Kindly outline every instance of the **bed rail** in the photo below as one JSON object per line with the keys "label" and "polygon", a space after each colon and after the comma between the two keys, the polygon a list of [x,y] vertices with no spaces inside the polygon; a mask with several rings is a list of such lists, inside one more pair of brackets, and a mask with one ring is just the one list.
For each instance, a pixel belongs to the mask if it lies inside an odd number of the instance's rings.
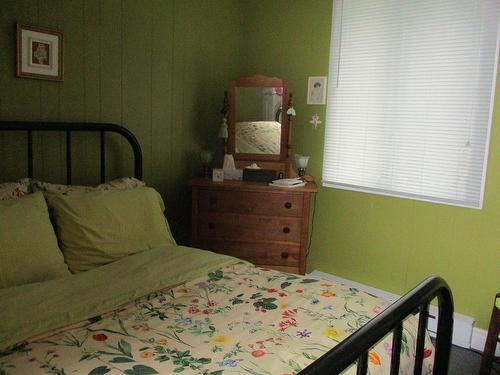
{"label": "bed rail", "polygon": [[399,371],[402,329],[402,321],[414,312],[419,311],[419,319],[414,374],[421,375],[424,356],[424,348],[425,332],[427,328],[428,308],[430,302],[437,297],[439,310],[433,375],[446,375],[448,371],[453,325],[453,301],[451,291],[446,282],[441,277],[429,277],[408,293],[402,297],[377,316],[310,365],[300,372],[301,375],[334,375],[339,374],[352,364],[357,362],[357,375],[363,375],[367,373],[368,357],[368,351],[388,333],[393,332],[393,346],[391,361],[391,375],[397,375]]}
{"label": "bed rail", "polygon": [[127,129],[119,125],[107,123],[51,122],[34,122],[12,121],[0,121],[0,132],[7,131],[25,131],[27,135],[26,139],[27,143],[28,163],[27,167],[28,171],[28,177],[32,178],[34,173],[33,166],[33,149],[32,134],[36,131],[54,131],[65,132],[66,136],[66,180],[67,184],[71,184],[72,178],[72,142],[71,138],[72,132],[92,132],[100,134],[100,143],[99,147],[100,161],[100,177],[101,183],[105,183],[106,175],[105,133],[110,132],[119,134],[127,140],[133,150],[134,158],[134,177],[142,180],[142,152],[137,138]]}

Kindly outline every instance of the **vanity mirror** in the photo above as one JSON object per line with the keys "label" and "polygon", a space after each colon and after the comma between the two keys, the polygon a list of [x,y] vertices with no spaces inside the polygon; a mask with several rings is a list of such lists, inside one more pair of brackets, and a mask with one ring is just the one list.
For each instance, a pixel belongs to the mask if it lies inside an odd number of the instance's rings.
{"label": "vanity mirror", "polygon": [[238,166],[245,166],[255,162],[266,167],[270,167],[278,171],[286,172],[289,164],[288,160],[290,140],[290,121],[287,111],[290,104],[287,82],[279,78],[260,75],[254,75],[231,81],[229,87],[229,109],[228,118],[229,122],[228,153],[233,155]]}

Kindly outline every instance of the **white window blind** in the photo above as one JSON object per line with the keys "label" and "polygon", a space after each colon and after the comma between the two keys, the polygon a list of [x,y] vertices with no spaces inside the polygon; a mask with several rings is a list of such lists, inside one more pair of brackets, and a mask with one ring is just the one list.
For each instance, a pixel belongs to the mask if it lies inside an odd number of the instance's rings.
{"label": "white window blind", "polygon": [[323,173],[323,185],[328,186],[451,204],[481,209],[491,122],[499,43],[500,0],[334,0],[333,16]]}

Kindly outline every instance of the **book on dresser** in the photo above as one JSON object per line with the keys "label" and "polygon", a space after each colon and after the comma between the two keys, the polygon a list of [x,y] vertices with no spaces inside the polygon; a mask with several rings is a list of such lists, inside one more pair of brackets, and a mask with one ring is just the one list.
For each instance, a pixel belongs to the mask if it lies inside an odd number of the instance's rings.
{"label": "book on dresser", "polygon": [[234,181],[214,182],[210,179],[198,178],[190,182],[192,190],[192,246],[234,256],[251,262],[260,266],[293,273],[304,274],[306,269],[306,260],[309,232],[311,197],[317,190],[315,183],[310,181],[304,186],[293,188],[270,186],[266,183],[242,181]]}

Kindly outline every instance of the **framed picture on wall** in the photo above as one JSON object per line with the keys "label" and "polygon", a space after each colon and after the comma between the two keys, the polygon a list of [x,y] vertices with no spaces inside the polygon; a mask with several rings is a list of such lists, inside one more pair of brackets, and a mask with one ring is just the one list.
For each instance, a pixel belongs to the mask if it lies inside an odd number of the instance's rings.
{"label": "framed picture on wall", "polygon": [[307,104],[317,104],[322,105],[326,104],[326,92],[327,76],[316,76],[314,77],[309,77],[308,82],[308,89]]}
{"label": "framed picture on wall", "polygon": [[17,77],[63,81],[63,37],[62,33],[56,30],[21,24],[17,24]]}

